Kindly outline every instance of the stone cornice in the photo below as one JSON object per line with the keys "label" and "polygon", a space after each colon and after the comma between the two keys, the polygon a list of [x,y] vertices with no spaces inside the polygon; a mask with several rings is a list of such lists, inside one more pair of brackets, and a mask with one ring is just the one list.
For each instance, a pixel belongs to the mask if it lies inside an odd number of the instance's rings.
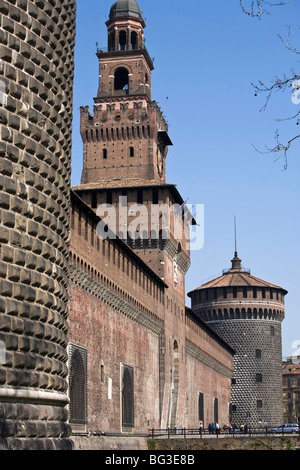
{"label": "stone cornice", "polygon": [[163,321],[158,319],[156,320],[150,317],[143,312],[121,298],[108,288],[83,271],[72,264],[69,264],[69,271],[70,281],[77,285],[92,295],[100,299],[104,302],[130,319],[141,325],[156,334],[160,334],[163,326]]}

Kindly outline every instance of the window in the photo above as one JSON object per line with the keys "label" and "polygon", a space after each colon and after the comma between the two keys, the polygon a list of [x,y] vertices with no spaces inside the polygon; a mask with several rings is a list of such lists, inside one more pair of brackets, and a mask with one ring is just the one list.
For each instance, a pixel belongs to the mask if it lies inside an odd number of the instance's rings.
{"label": "window", "polygon": [[233,287],[233,298],[237,298],[237,288],[235,287]]}
{"label": "window", "polygon": [[256,287],[253,287],[253,297],[256,298],[257,298],[257,291]]}
{"label": "window", "polygon": [[138,188],[137,195],[137,204],[143,204],[143,190],[139,189]]}
{"label": "window", "polygon": [[256,376],[256,383],[261,383],[262,381],[262,374],[261,373],[257,373]]}
{"label": "window", "polygon": [[275,336],[275,330],[274,326],[271,326],[270,331],[271,336]]}
{"label": "window", "polygon": [[157,188],[153,188],[152,199],[152,203],[154,204],[158,204],[158,190]]}
{"label": "window", "polygon": [[94,190],[92,193],[91,200],[92,198],[91,204],[92,208],[97,208],[97,194]]}
{"label": "window", "polygon": [[122,364],[122,372],[121,370],[122,378],[122,425],[125,427],[134,427],[134,372],[132,367]]}
{"label": "window", "polygon": [[218,398],[214,398],[214,422],[217,423],[218,423],[219,420],[218,415]]}
{"label": "window", "polygon": [[198,398],[198,417],[199,421],[204,421],[204,397],[203,393],[200,392]]}
{"label": "window", "polygon": [[247,287],[244,287],[243,290],[243,297],[246,298],[247,298]]}
{"label": "window", "polygon": [[107,191],[106,198],[106,202],[108,205],[112,205],[112,193],[111,191]]}
{"label": "window", "polygon": [[131,34],[131,48],[132,50],[137,49],[138,45],[138,36],[136,32],[134,30]]}
{"label": "window", "polygon": [[262,298],[265,298],[266,297],[265,288],[262,288]]}
{"label": "window", "polygon": [[134,157],[134,148],[132,147],[130,147],[130,157]]}
{"label": "window", "polygon": [[108,149],[104,148],[102,153],[103,159],[107,159],[107,150]]}
{"label": "window", "polygon": [[262,408],[262,400],[257,400],[257,406],[258,410],[260,408]]}
{"label": "window", "polygon": [[87,379],[86,375],[87,365],[87,351],[84,349],[70,344],[70,351],[69,358],[70,356],[69,379],[69,393],[70,403],[69,407],[70,419],[70,423],[79,424],[85,424],[87,421]]}
{"label": "window", "polygon": [[261,358],[261,349],[256,349],[255,356],[257,358]]}
{"label": "window", "polygon": [[119,50],[125,50],[126,48],[127,42],[126,31],[122,31],[124,30],[120,31],[119,36]]}
{"label": "window", "polygon": [[227,290],[225,286],[223,289],[223,297],[226,298],[227,298]]}
{"label": "window", "polygon": [[115,73],[114,88],[116,90],[128,90],[129,82],[129,74],[127,70],[128,69],[122,68],[118,68]]}

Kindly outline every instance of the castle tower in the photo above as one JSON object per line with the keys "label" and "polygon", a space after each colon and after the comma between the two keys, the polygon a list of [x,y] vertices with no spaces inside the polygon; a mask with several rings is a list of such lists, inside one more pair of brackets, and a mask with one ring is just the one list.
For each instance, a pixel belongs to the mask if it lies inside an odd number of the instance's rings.
{"label": "castle tower", "polygon": [[108,33],[108,49],[98,49],[97,55],[99,60],[99,86],[97,96],[94,100],[94,117],[90,116],[88,107],[82,107],[81,112],[81,124],[80,129],[84,147],[82,184],[118,180],[151,180],[159,183],[165,181],[165,162],[168,146],[172,144],[168,136],[168,128],[163,116],[156,103],[151,101],[151,74],[154,68],[153,63],[144,44],[144,31],[145,25],[139,7],[134,0],[120,0],[111,7],[109,18],[106,24]]}
{"label": "castle tower", "polygon": [[[172,143],[168,135],[168,126],[156,102],[151,100],[151,74],[153,70],[153,63],[144,45],[144,22],[137,2],[133,0],[120,0],[112,6],[107,24],[108,34],[108,50],[99,49],[97,53],[99,60],[99,86],[92,117],[88,107],[81,108],[81,134],[83,142],[83,168],[81,184],[73,189],[95,212],[106,203],[116,210],[116,225],[114,230],[168,286],[165,302],[164,329],[161,334],[160,363],[161,424],[179,426],[183,424],[184,406],[184,389],[183,385],[185,378],[183,355],[185,344],[184,324],[185,320],[185,275],[190,265],[189,234],[189,224],[182,212],[184,201],[175,186],[165,182],[165,164],[168,148]],[[156,212],[157,218],[153,217],[152,209],[158,211],[163,205],[165,210],[164,214]],[[188,215],[189,222],[194,224],[194,219]]]}
{"label": "castle tower", "polygon": [[288,291],[252,276],[249,271],[242,268],[241,261],[235,251],[231,269],[223,271],[223,275],[188,293],[193,308],[207,324],[235,350],[233,375],[231,393],[231,420],[238,426],[246,423],[257,428],[261,424],[271,426],[279,425],[283,418],[282,387],[282,369],[281,323],[284,318],[284,298]]}
{"label": "castle tower", "polygon": [[59,0],[46,1],[30,0],[16,2],[0,0],[0,131],[1,135],[0,152],[0,331],[0,449],[36,450],[69,449],[71,445],[66,407],[68,403],[67,390],[67,303],[69,240],[70,173],[72,114],[72,94],[73,82],[76,2]]}

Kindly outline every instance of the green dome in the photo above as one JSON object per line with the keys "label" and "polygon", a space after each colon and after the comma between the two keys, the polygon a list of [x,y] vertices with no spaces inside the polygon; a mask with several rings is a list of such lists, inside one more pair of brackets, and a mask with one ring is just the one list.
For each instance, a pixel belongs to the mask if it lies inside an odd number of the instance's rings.
{"label": "green dome", "polygon": [[142,15],[139,6],[135,0],[118,0],[117,2],[113,4],[110,10],[110,13],[109,18],[111,19],[119,17],[129,17],[136,18],[142,20]]}

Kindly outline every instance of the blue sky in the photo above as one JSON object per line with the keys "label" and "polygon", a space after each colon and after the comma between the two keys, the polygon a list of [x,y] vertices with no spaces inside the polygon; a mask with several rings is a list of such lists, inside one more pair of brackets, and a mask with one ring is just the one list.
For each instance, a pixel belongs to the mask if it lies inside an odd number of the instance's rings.
{"label": "blue sky", "polygon": [[[299,212],[300,202],[299,180],[300,166],[299,156],[300,140],[288,153],[288,168],[284,171],[284,160],[275,161],[274,155],[264,155],[255,149],[263,150],[275,144],[274,135],[278,127],[282,142],[296,135],[299,128],[294,121],[276,122],[297,113],[298,107],[291,101],[291,92],[278,93],[273,96],[266,110],[260,111],[265,102],[265,95],[254,96],[253,83],[258,85],[259,79],[269,85],[276,76],[290,75],[290,69],[299,70],[299,56],[287,50],[278,37],[279,33],[286,39],[290,26],[292,44],[299,44],[300,2],[296,0],[285,6],[270,8],[270,15],[264,15],[260,21],[242,14],[238,0],[189,0],[185,2],[177,0],[138,0],[147,26],[145,30],[146,46],[154,62],[155,69],[152,75],[152,97],[163,109],[167,98],[165,114],[173,144],[167,156],[167,183],[176,184],[183,198],[193,205],[205,204],[205,240],[202,250],[192,252],[192,265],[186,277],[186,293],[222,273],[222,269],[230,267],[234,249],[234,214],[237,219],[237,234],[238,252],[244,267],[251,269],[251,274],[289,290],[286,300],[286,317],[282,324],[283,340],[283,356],[295,354],[295,341],[300,340],[300,305],[298,295],[300,288]],[[98,60],[96,56],[96,43],[103,47],[107,45],[106,21],[113,0],[77,0],[77,33],[75,57],[75,78],[72,165],[72,185],[79,185],[82,168],[82,144],[79,132],[80,106],[90,105],[91,113],[98,86]]]}

